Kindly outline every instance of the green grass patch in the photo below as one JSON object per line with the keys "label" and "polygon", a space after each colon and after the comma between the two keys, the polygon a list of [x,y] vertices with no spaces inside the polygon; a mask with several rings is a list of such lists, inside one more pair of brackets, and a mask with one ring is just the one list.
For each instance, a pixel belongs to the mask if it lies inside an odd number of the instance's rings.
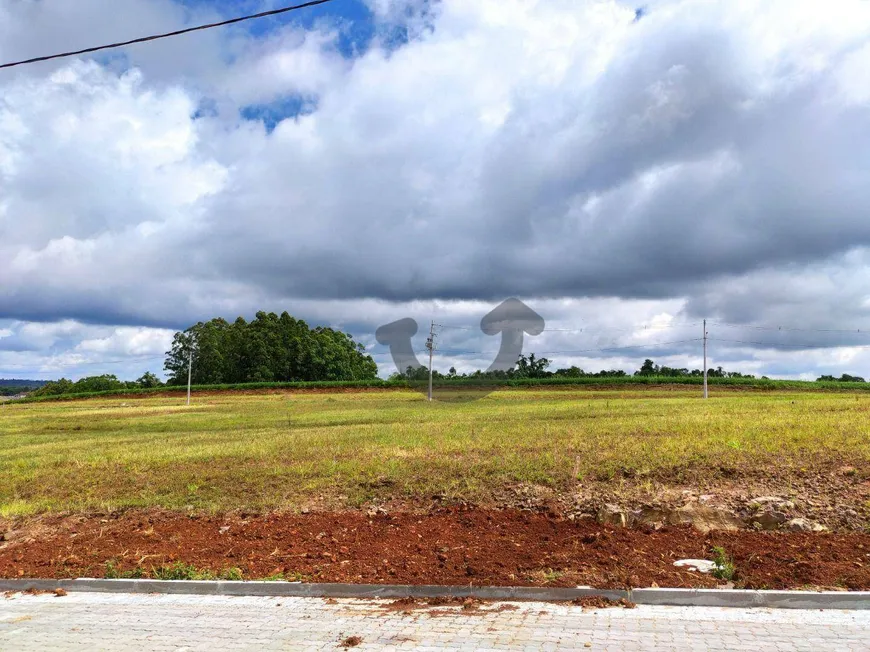
{"label": "green grass patch", "polygon": [[428,402],[416,391],[319,394],[218,394],[196,397],[189,408],[182,397],[149,397],[130,401],[109,397],[78,401],[3,404],[0,408],[0,518],[47,512],[146,507],[207,510],[296,508],[317,497],[328,496],[352,506],[387,497],[484,500],[507,484],[526,483],[569,490],[578,479],[620,481],[625,478],[651,478],[679,482],[775,467],[783,472],[837,460],[863,470],[870,459],[870,439],[866,435],[870,396],[864,392],[714,391],[709,401],[700,400],[697,388],[630,385],[609,388],[581,387],[505,389],[470,403]]}
{"label": "green grass patch", "polygon": [[718,579],[726,581],[730,581],[734,579],[736,574],[736,568],[731,557],[726,552],[724,548],[720,547],[714,547],[713,550],[714,557],[713,561],[714,565],[712,575]]}

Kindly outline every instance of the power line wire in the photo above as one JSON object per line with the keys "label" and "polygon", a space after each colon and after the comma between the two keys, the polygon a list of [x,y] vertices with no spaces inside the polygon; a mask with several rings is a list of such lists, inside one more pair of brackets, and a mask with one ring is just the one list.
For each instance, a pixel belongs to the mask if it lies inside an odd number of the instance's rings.
{"label": "power line wire", "polygon": [[[603,352],[662,346],[694,342],[700,341],[701,337],[692,339],[664,342],[651,343],[625,346],[596,348],[568,351],[548,351],[536,352],[536,355],[562,355],[595,352]],[[451,355],[494,355],[498,353],[497,351],[472,351],[448,349],[438,349],[440,353]],[[388,355],[390,352],[378,352],[370,355]],[[424,354],[428,354],[427,350]],[[425,352],[417,352],[422,354]]]}
{"label": "power line wire", "polygon": [[652,347],[657,347],[694,342],[700,341],[702,338],[691,339],[643,344],[614,347],[609,347],[571,351],[545,351],[540,354],[543,355],[572,354],[594,352],[603,352],[625,350]]}
{"label": "power line wire", "polygon": [[718,338],[708,338],[709,341],[714,341],[761,346],[771,348],[786,348],[809,349],[853,348],[865,349],[870,347],[870,345],[829,344],[794,344],[738,340]]}
{"label": "power line wire", "polygon": [[326,3],[333,0],[312,0],[301,4],[272,10],[183,29],[134,39],[126,41],[55,54],[46,56],[42,56],[0,65],[0,69],[8,68],[40,62],[92,53],[105,50],[177,36],[189,33],[233,24],[242,22],[281,14]]}
{"label": "power line wire", "polygon": [[775,327],[746,325],[726,323],[722,322],[710,322],[708,326],[717,326],[735,329],[742,329],[762,331],[802,332],[817,332],[828,333],[851,334],[859,334],[866,335],[870,334],[870,330],[852,329],[821,329],[799,328],[777,326]]}
{"label": "power line wire", "polygon": [[119,364],[131,364],[143,362],[147,362],[160,359],[161,360],[165,359],[165,355],[160,356],[140,357],[135,357],[119,360],[98,361],[86,362],[68,362],[64,363],[48,362],[39,362],[31,364],[4,364],[0,363],[0,368],[22,368],[27,369],[42,366],[72,367],[110,365]]}
{"label": "power line wire", "polygon": [[[608,352],[674,345],[701,341],[704,338],[693,338],[681,340],[609,347],[603,347],[575,350],[545,351],[535,352],[539,355],[570,355],[586,353]],[[707,337],[708,341],[714,341],[726,343],[741,344],[774,348],[815,349],[848,348],[870,349],[870,345],[828,344],[794,344]],[[481,355],[495,355],[498,351],[474,351],[451,349],[439,349],[440,352],[448,356]],[[369,355],[389,356],[389,352],[374,352]],[[427,352],[418,352],[424,354]]]}
{"label": "power line wire", "polygon": [[[685,327],[691,327],[700,326],[703,322],[695,322],[691,323],[683,323],[664,325],[642,325],[636,328],[629,329],[612,327],[608,328],[546,328],[541,332],[562,332],[585,333],[612,332],[610,331],[623,332],[634,332],[650,330],[664,330]],[[440,328],[455,330],[474,331],[479,331],[480,327],[457,326],[451,325],[435,324]]]}
{"label": "power line wire", "polygon": [[[800,328],[777,326],[760,326],[722,322],[708,322],[708,327],[721,327],[733,329],[741,329],[772,332],[813,332],[822,333],[870,335],[870,330],[854,329],[824,329]],[[541,332],[570,332],[579,333],[620,332],[633,332],[695,327],[701,326],[703,322],[686,322],[664,325],[643,325],[633,328],[619,328],[615,327],[603,328],[546,328]],[[438,324],[440,328],[469,331],[478,331],[480,327],[475,327]]]}

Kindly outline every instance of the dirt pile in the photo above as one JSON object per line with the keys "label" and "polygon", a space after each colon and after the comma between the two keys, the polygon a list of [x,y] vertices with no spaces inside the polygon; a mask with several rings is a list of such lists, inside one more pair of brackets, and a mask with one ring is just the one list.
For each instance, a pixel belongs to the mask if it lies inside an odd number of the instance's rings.
{"label": "dirt pile", "polygon": [[507,485],[493,496],[496,506],[546,511],[552,515],[578,519],[591,518],[603,524],[619,527],[659,527],[667,525],[693,525],[700,530],[737,529],[813,531],[835,530],[846,531],[870,531],[870,475],[847,464],[833,461],[810,468],[783,468],[716,471],[700,468],[683,468],[679,477],[651,477],[628,474],[617,479],[597,480],[589,478],[561,490],[529,484]]}
{"label": "dirt pile", "polygon": [[636,608],[636,604],[624,598],[615,600],[602,596],[586,596],[577,598],[571,601],[571,604],[582,607],[584,610],[589,609],[615,608],[619,607],[627,609],[632,609]]}
{"label": "dirt pile", "polygon": [[390,513],[370,517],[362,511],[300,514],[228,515],[209,516],[157,511],[134,511],[104,516],[46,517],[4,525],[11,530],[0,548],[0,577],[105,577],[109,568],[113,577],[152,577],[169,566],[253,579],[266,578],[318,582],[405,584],[628,587],[710,587],[719,584],[714,577],[672,565],[679,559],[711,559],[712,548],[721,546],[734,561],[736,586],[750,588],[838,587],[844,589],[870,589],[870,535],[863,533],[713,531],[703,534],[689,526],[665,526],[658,528],[613,528],[588,519],[574,519],[530,511],[446,508],[427,513]]}

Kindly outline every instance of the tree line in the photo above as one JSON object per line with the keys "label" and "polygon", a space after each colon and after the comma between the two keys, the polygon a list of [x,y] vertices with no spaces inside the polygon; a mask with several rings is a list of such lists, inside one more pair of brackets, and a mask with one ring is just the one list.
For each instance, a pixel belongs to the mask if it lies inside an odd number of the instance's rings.
{"label": "tree line", "polygon": [[[551,361],[545,357],[538,357],[533,352],[527,356],[521,354],[514,368],[507,371],[484,371],[478,370],[468,373],[459,374],[453,366],[446,375],[433,369],[433,378],[442,379],[460,378],[481,379],[560,378],[605,378],[635,376],[662,377],[703,377],[703,371],[698,369],[676,368],[656,365],[652,359],[646,359],[640,368],[632,374],[616,369],[587,372],[577,366],[573,366],[550,371]],[[403,372],[393,374],[390,378],[417,381],[428,380],[428,368],[422,367],[409,367]],[[725,371],[721,367],[708,369],[708,377],[755,379],[754,375]]]}
{"label": "tree line", "polygon": [[82,378],[77,381],[72,381],[65,378],[48,382],[34,391],[29,392],[28,396],[55,396],[69,394],[89,393],[107,391],[114,391],[128,389],[146,389],[159,387],[165,384],[152,372],[147,372],[136,381],[120,381],[115,374],[107,374]]}

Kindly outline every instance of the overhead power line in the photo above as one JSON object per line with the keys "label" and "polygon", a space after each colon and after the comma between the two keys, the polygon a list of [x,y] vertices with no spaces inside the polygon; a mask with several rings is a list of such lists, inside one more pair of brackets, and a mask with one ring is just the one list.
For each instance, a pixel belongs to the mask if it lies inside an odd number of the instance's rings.
{"label": "overhead power line", "polygon": [[[740,329],[752,331],[779,332],[802,332],[863,335],[870,335],[870,329],[827,329],[801,328],[778,326],[761,326],[720,322],[707,322],[707,327],[720,327],[732,329]],[[655,325],[651,324],[642,324],[632,328],[619,328],[615,327],[597,328],[546,328],[541,332],[591,333],[606,332],[612,331],[636,333],[642,331],[648,331],[695,327],[702,326],[702,321]],[[479,327],[451,325],[438,325],[441,328],[454,330],[479,331]]]}
{"label": "overhead power line", "polygon": [[0,65],[0,69],[8,68],[40,62],[92,53],[109,49],[113,49],[135,44],[153,41],[185,34],[229,25],[242,22],[281,14],[326,3],[333,0],[314,0],[301,4],[234,18],[221,21],[154,35],[142,37],[126,41],[92,47],[79,50],[32,58]]}
{"label": "overhead power line", "polygon": [[865,349],[870,348],[870,345],[829,344],[831,343],[821,344],[795,344],[768,342],[764,342],[716,338],[709,338],[709,340],[714,341],[759,346],[770,348],[818,349],[848,348]]}
{"label": "overhead power line", "polygon": [[700,341],[702,338],[691,339],[643,344],[601,348],[570,351],[545,351],[541,355],[573,354],[595,352],[604,352],[626,350],[636,349],[640,348],[657,347],[688,343]]}
{"label": "overhead power line", "polygon": [[772,332],[812,332],[825,333],[848,334],[860,334],[865,335],[870,334],[870,331],[858,329],[824,329],[802,328],[775,326],[761,326],[734,324],[718,322],[711,322],[707,325],[736,329],[741,329]]}
{"label": "overhead power line", "polygon": [[126,359],[83,362],[61,362],[47,361],[37,362],[30,364],[6,364],[0,363],[0,368],[14,368],[29,369],[37,367],[47,367],[45,366],[71,368],[85,366],[96,366],[122,364],[130,364],[146,362],[165,359],[165,354],[160,356],[138,357],[131,357]]}
{"label": "overhead power line", "polygon": [[[619,328],[615,327],[601,328],[544,328],[542,332],[592,333],[617,331],[631,333],[641,331],[663,330],[679,328],[700,326],[702,321],[690,323],[681,323],[662,325],[641,325],[635,328]],[[452,330],[479,331],[481,327],[436,324],[437,327]]]}
{"label": "overhead power line", "polygon": [[[700,341],[701,338],[690,339],[666,342],[662,342],[622,346],[598,348],[568,351],[548,351],[534,352],[538,355],[559,355],[626,350],[651,347],[656,347]],[[456,356],[467,355],[496,355],[498,351],[474,351],[447,349],[438,348],[439,352],[444,354]],[[369,355],[388,355],[390,352],[376,352]]]}

